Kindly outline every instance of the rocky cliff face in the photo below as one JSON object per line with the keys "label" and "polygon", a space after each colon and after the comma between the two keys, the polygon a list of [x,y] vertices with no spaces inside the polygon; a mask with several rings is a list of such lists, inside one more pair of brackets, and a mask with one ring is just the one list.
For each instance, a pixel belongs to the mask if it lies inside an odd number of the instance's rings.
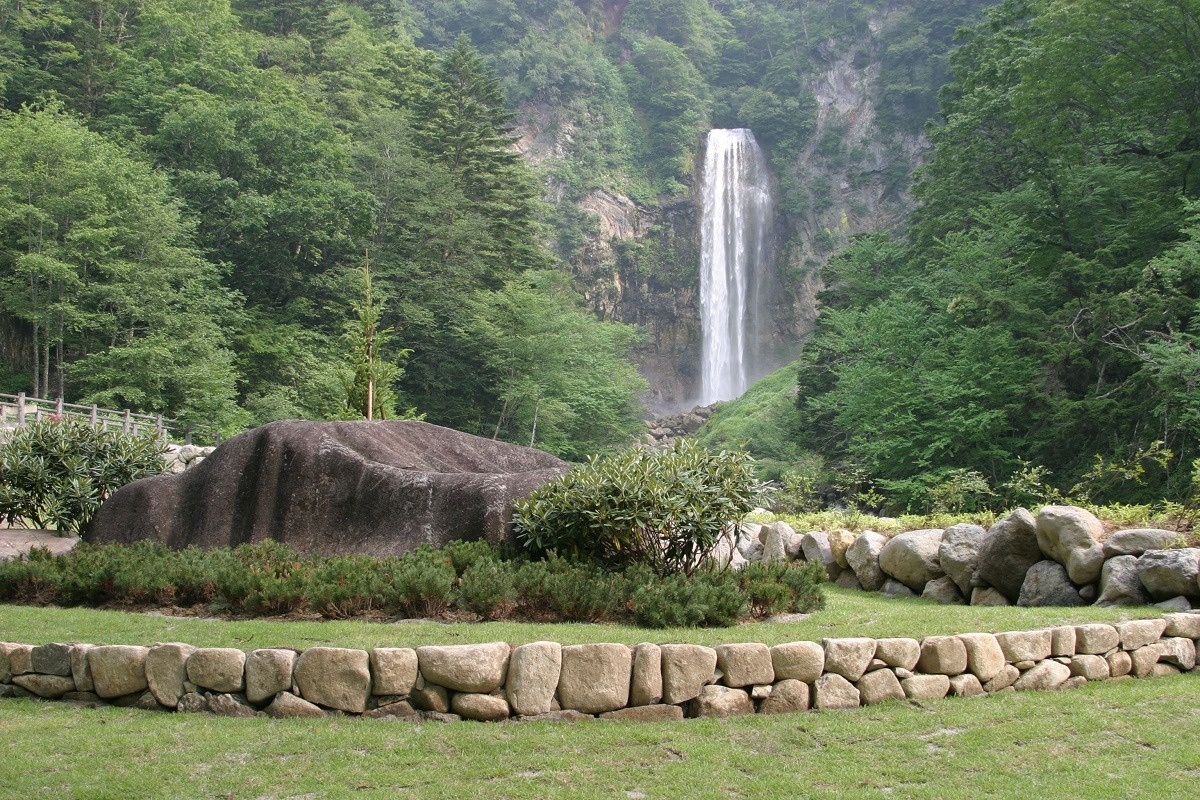
{"label": "rocky cliff face", "polygon": [[[857,233],[898,227],[911,207],[908,191],[910,170],[920,162],[927,145],[922,135],[884,134],[878,123],[880,56],[868,41],[851,53],[832,43],[822,49],[823,66],[808,83],[818,105],[816,127],[803,151],[791,164],[775,164],[782,202],[777,225],[778,280],[772,295],[773,334],[764,373],[794,358],[817,317],[816,293],[822,289],[821,266]],[[585,246],[573,263],[577,284],[590,306],[600,318],[640,325],[647,337],[636,358],[651,387],[646,403],[652,413],[665,414],[691,407],[698,393],[701,337],[699,301],[699,254],[700,176],[694,176],[690,196],[652,206],[640,205],[614,188],[594,189],[575,203],[596,222]],[[521,150],[536,164],[568,157],[576,125],[560,109],[529,105],[517,116]],[[567,202],[562,189],[552,182],[547,192],[551,202]],[[870,22],[876,34],[889,23],[886,12]],[[614,15],[623,3],[612,1]]]}

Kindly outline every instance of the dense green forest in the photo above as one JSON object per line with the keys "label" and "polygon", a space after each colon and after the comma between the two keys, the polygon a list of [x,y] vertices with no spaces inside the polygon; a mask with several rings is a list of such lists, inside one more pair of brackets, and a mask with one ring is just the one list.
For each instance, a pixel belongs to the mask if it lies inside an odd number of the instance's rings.
{"label": "dense green forest", "polygon": [[1200,4],[1194,0],[1007,0],[990,11],[985,22],[963,35],[950,60],[954,80],[941,93],[940,119],[928,130],[935,149],[914,186],[920,204],[903,235],[865,235],[831,263],[818,329],[799,364],[795,410],[777,417],[792,433],[792,439],[841,475],[857,474],[860,493],[891,509],[1038,501],[1065,495],[1100,502],[1195,498],[1200,420],[1200,308]]}
{"label": "dense green forest", "polygon": [[[365,380],[381,384],[371,416],[423,415],[428,421],[541,446],[572,458],[629,440],[639,427],[638,395],[645,387],[629,360],[639,332],[589,315],[572,280],[597,222],[576,203],[595,188],[620,192],[651,209],[687,197],[703,132],[713,125],[753,126],[772,154],[792,216],[832,203],[830,185],[803,186],[792,167],[805,147],[832,162],[853,161],[836,123],[816,143],[813,81],[840,57],[881,64],[877,92],[883,136],[918,133],[946,74],[945,51],[956,27],[976,14],[983,0],[903,4],[850,0],[797,3],[755,0],[0,0],[0,389],[163,413],[213,434],[285,417],[350,418],[367,415]],[[696,282],[696,269],[674,257],[669,241],[629,242],[617,258],[680,286]],[[518,111],[529,126],[561,136],[564,153],[539,165],[518,155],[513,125]],[[892,178],[899,193],[907,186],[907,166]]]}

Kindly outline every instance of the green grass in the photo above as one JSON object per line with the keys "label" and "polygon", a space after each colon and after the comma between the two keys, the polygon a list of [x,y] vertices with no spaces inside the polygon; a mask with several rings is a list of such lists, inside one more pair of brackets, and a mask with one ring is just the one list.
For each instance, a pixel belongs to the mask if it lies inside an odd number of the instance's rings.
{"label": "green grass", "polygon": [[1196,705],[1197,675],[1101,683],[1066,692],[1004,693],[985,698],[891,703],[848,711],[657,724],[632,723],[416,724],[341,717],[318,720],[235,719],[114,709],[88,709],[29,700],[0,700],[0,797],[127,798],[458,798],[783,798],[1096,798],[1193,796],[1200,771],[1200,706]]}
{"label": "green grass", "polygon": [[0,640],[36,644],[54,641],[77,641],[98,644],[147,644],[162,641],[180,641],[199,646],[237,647],[246,650],[277,646],[307,647],[321,645],[361,648],[434,644],[478,643],[503,640],[515,645],[544,639],[569,644],[600,642],[688,642],[711,645],[749,640],[772,644],[801,640],[819,641],[826,637],[867,636],[875,637],[940,635],[967,632],[1021,630],[1057,625],[1108,622],[1162,615],[1158,608],[1042,608],[942,606],[927,600],[895,599],[826,585],[827,608],[799,622],[747,624],[729,628],[649,630],[630,626],[583,624],[447,623],[412,621],[393,623],[279,621],[257,619],[232,621],[89,609],[0,605]]}

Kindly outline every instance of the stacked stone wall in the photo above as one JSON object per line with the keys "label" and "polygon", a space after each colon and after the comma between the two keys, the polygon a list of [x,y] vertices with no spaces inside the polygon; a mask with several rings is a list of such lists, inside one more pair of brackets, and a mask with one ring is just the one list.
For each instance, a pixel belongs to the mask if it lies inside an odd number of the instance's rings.
{"label": "stacked stone wall", "polygon": [[181,642],[143,646],[64,643],[30,644],[0,643],[0,697],[28,697],[181,712],[204,712],[231,716],[320,717],[333,713],[418,720],[460,721],[621,719],[647,721],[856,708],[892,700],[982,696],[1000,692],[1075,688],[1088,682],[1196,672],[1200,612],[1180,612],[1149,619],[1008,632],[929,636],[922,639],[850,637],[774,645],[741,641],[712,647],[689,644],[562,644],[544,641],[513,647],[503,642],[472,645],[385,647],[363,650],[330,647],[257,649],[199,648]]}

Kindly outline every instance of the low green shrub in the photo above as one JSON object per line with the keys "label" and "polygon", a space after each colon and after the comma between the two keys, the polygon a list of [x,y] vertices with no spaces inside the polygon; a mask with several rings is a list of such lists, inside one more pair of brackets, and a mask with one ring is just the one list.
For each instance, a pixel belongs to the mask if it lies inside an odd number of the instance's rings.
{"label": "low green shrub", "polygon": [[163,473],[166,469],[164,459],[165,441],[153,434],[132,435],[113,430],[105,430],[78,420],[47,420],[13,431],[0,446],[0,518],[10,523],[24,522],[38,528],[52,528],[64,532],[85,534],[92,517],[107,497],[118,488],[139,478]]}
{"label": "low green shrub", "polygon": [[692,440],[684,440],[665,453],[636,448],[609,457],[597,458],[536,490],[527,498],[516,503],[514,515],[515,534],[533,556],[544,556],[549,550],[576,560],[587,560],[617,571],[633,564],[647,564],[660,575],[691,574],[716,545],[722,533],[752,509],[757,485],[751,458],[742,451],[709,452]]}
{"label": "low green shrub", "polygon": [[[788,610],[813,610],[821,605],[821,565],[752,565],[742,572],[701,569],[690,575],[659,576],[648,564],[636,564],[614,573],[595,564],[564,559],[551,552],[544,560],[524,562],[505,559],[490,545],[476,543],[450,551],[423,546],[403,556],[380,559],[364,555],[304,556],[274,540],[233,548],[172,550],[149,541],[130,545],[80,543],[72,553],[56,556],[36,547],[28,555],[0,563],[0,600],[65,605],[164,607],[210,604],[214,611],[235,615],[274,615],[301,612],[336,619],[366,615],[423,618],[446,615],[452,606],[485,619],[519,618],[571,622],[637,622],[648,627],[732,625],[748,612],[759,615]],[[455,558],[464,570],[456,573]]]}

